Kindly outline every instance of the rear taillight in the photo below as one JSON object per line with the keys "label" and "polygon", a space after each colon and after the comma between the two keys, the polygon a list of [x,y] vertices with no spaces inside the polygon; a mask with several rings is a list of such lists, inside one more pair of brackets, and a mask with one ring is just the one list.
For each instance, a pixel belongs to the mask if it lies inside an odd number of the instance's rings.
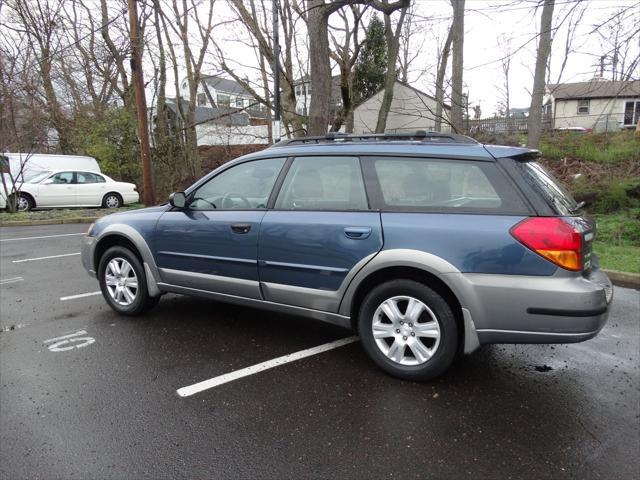
{"label": "rear taillight", "polygon": [[524,220],[511,228],[510,233],[520,242],[535,252],[559,266],[568,270],[577,271],[582,270],[582,236],[579,231],[559,217],[532,217]]}

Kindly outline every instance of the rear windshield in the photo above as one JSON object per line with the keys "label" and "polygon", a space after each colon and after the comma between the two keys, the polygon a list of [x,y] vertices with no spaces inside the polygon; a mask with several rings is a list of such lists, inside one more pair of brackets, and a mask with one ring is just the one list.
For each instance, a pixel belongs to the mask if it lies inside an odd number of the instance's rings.
{"label": "rear windshield", "polygon": [[578,208],[577,203],[568,191],[558,180],[541,165],[535,162],[528,162],[524,164],[524,170],[528,180],[538,189],[549,203],[557,209],[559,214],[564,215],[570,215],[576,212]]}

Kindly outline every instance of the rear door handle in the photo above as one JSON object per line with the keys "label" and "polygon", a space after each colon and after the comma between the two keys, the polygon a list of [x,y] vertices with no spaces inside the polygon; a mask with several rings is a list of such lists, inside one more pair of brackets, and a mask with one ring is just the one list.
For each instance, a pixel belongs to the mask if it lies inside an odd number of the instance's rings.
{"label": "rear door handle", "polygon": [[251,228],[251,224],[247,223],[237,223],[231,225],[231,230],[235,233],[241,234],[245,234],[249,232]]}
{"label": "rear door handle", "polygon": [[344,232],[347,237],[353,239],[365,239],[369,237],[372,231],[371,227],[345,227]]}

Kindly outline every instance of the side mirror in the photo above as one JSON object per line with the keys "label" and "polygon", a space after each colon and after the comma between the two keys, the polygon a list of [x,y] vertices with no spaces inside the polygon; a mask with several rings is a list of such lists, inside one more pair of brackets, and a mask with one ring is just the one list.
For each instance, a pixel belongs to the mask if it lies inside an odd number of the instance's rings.
{"label": "side mirror", "polygon": [[169,202],[171,206],[176,208],[183,209],[185,208],[186,202],[186,197],[184,192],[173,192],[169,197]]}
{"label": "side mirror", "polygon": [[52,179],[47,179],[42,182],[43,185],[49,185],[54,183],[54,180]]}

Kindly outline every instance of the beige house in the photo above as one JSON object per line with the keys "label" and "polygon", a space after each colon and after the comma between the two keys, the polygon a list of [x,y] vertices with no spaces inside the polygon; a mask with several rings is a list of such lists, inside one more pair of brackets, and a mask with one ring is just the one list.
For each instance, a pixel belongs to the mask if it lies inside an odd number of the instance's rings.
{"label": "beige house", "polygon": [[[386,125],[386,131],[399,133],[420,130],[431,131],[435,130],[436,106],[435,98],[401,81],[396,81],[394,88],[394,94]],[[354,133],[358,134],[375,132],[376,123],[384,93],[384,88],[355,108],[354,113]],[[449,105],[444,105],[441,131],[446,132],[450,131],[449,121],[450,109]]]}
{"label": "beige house", "polygon": [[612,131],[624,128],[635,128],[640,117],[640,81],[610,81],[599,78],[595,78],[588,82],[557,84],[546,85],[545,112],[550,113],[555,130],[576,127],[588,128],[597,131]]}

